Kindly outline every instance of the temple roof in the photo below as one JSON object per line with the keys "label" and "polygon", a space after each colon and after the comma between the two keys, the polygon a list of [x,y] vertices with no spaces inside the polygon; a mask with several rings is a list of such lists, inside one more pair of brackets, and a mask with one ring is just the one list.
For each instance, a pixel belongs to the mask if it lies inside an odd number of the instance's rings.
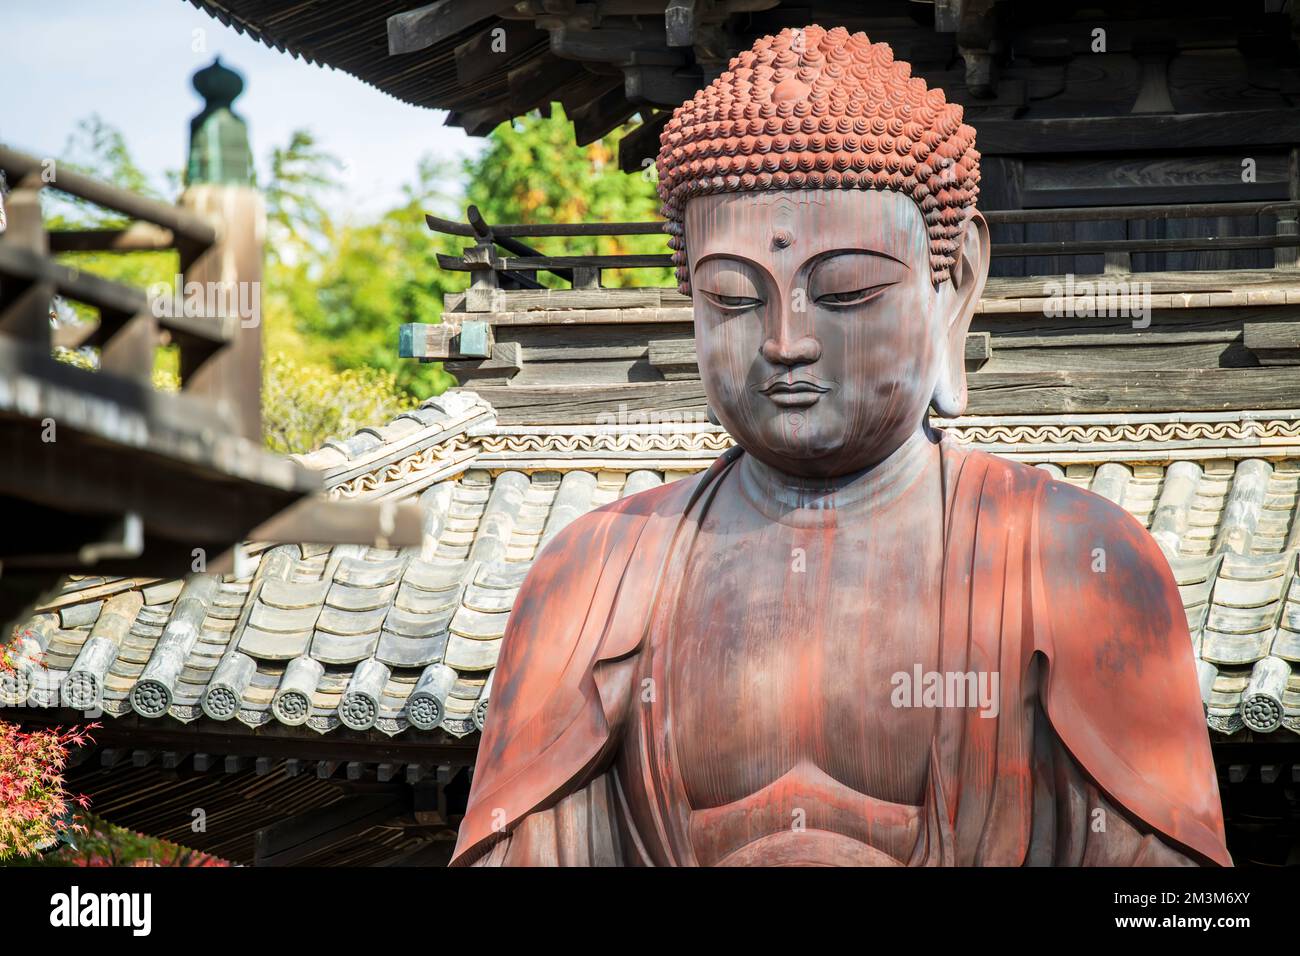
{"label": "temple roof", "polygon": [[[490,406],[472,391],[454,390],[388,422],[299,458],[321,474],[333,497],[383,501],[417,497],[424,514],[425,544],[407,550],[351,545],[249,545],[246,566],[225,577],[198,572],[183,580],[78,578],[40,612],[20,638],[31,658],[43,651],[47,670],[30,667],[0,680],[0,696],[89,709],[98,701],[107,714],[262,726],[273,723],[325,733],[341,727],[389,734],[443,732],[459,738],[481,728],[490,696],[491,678],[515,595],[539,549],[575,517],[620,497],[700,472],[731,440],[713,425],[500,427]],[[1119,416],[1030,424],[959,419],[947,428],[958,441],[1025,460],[1122,505],[1151,531],[1170,561],[1185,603],[1211,728],[1224,734],[1285,728],[1300,734],[1300,537],[1293,528],[1300,491],[1300,457],[1294,453],[1296,422],[1271,419],[1220,421],[1209,414],[1155,423]],[[1138,440],[1149,453],[1154,438],[1168,449],[1165,460],[1136,461]],[[1200,441],[1177,460],[1180,436]],[[1204,447],[1216,435],[1223,447]]]}
{"label": "temple roof", "polygon": [[[290,4],[279,0],[188,0],[192,5],[235,30],[283,52],[348,73],[408,104],[450,111],[447,123],[483,135],[506,120],[559,101],[574,124],[576,142],[586,145],[639,114],[643,124],[624,138],[619,164],[632,172],[657,153],[659,134],[671,110],[725,70],[730,59],[759,37],[812,23],[866,32],[873,41],[886,41],[914,72],[963,106],[981,134],[981,150],[987,157],[1022,140],[1003,120],[1066,116],[1115,117],[1129,112],[1140,90],[1170,112],[1284,108],[1291,78],[1286,57],[1262,55],[1288,35],[1287,14],[1201,3],[1112,4],[1102,12],[1085,4],[948,3],[931,0],[827,0],[712,0],[708,3],[629,0],[595,3],[520,3],[509,0],[317,0]],[[1189,64],[1148,90],[1142,68],[1153,33],[1161,37],[1160,51],[1192,51]],[[1107,34],[1107,58],[1097,60],[1090,31],[1100,25]],[[1148,132],[1158,132],[1169,118],[1154,111],[1140,119]],[[1043,143],[1057,134],[1043,128],[1028,137]],[[1075,57],[1089,60],[1088,69],[1067,68]]]}

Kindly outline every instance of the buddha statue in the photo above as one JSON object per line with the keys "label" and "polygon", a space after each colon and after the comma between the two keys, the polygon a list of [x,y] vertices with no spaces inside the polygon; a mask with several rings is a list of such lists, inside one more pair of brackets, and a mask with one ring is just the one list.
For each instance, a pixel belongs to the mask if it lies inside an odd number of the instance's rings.
{"label": "buddha statue", "polygon": [[1117,505],[1031,467],[960,447],[929,423],[928,409],[952,418],[966,407],[964,341],[989,270],[989,229],[976,208],[980,158],[962,111],[867,36],[812,26],[761,39],[676,113],[662,135],[658,181],[681,286],[692,297],[699,368],[711,409],[737,443],[702,475],[627,497],[575,520],[537,557],[513,608],[453,865],[1231,865],[1184,610],[1167,562],[1143,528]]}

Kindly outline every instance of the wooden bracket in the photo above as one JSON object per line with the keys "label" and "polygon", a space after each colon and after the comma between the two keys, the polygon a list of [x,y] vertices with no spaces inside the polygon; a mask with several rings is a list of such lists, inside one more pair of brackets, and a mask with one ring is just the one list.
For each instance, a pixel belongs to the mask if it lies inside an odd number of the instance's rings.
{"label": "wooden bracket", "polygon": [[1300,322],[1248,321],[1243,324],[1243,344],[1258,360],[1261,366],[1300,365]]}
{"label": "wooden bracket", "polygon": [[990,360],[992,352],[991,333],[984,331],[969,332],[965,339],[965,350],[964,355],[966,371],[971,372],[977,370]]}
{"label": "wooden bracket", "polygon": [[486,359],[492,357],[495,339],[492,327],[487,321],[469,320],[458,323],[446,322],[436,324],[424,323],[410,323],[399,326],[399,357],[430,361],[454,359]]}

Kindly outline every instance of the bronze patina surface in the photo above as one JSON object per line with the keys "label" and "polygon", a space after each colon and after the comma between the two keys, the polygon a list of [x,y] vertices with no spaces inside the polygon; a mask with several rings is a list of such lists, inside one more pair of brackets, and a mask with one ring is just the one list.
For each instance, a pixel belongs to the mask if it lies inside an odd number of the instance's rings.
{"label": "bronze patina surface", "polygon": [[510,619],[455,863],[523,865],[1230,865],[1186,621],[1168,565],[1149,535],[1118,506],[1030,467],[960,448],[928,425],[928,410],[955,417],[966,406],[964,340],[989,269],[988,229],[976,208],[979,156],[960,112],[864,36],[810,27],[761,40],[666,128],[659,177],[683,283],[692,292],[699,366],[711,407],[738,444],[702,476],[631,496],[576,520],[536,559]]}

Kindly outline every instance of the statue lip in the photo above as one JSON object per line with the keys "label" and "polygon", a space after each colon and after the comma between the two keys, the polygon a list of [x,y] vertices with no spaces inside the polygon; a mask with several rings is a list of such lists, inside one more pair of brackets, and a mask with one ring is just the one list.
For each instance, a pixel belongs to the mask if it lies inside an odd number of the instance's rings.
{"label": "statue lip", "polygon": [[809,393],[821,394],[830,391],[830,386],[814,376],[806,374],[798,377],[793,377],[791,372],[785,371],[772,376],[757,386],[757,390],[770,396],[774,394]]}
{"label": "statue lip", "polygon": [[830,391],[830,387],[814,376],[805,375],[795,378],[789,371],[774,375],[756,387],[758,391],[768,396],[774,403],[783,407],[808,407],[819,401],[821,395]]}

